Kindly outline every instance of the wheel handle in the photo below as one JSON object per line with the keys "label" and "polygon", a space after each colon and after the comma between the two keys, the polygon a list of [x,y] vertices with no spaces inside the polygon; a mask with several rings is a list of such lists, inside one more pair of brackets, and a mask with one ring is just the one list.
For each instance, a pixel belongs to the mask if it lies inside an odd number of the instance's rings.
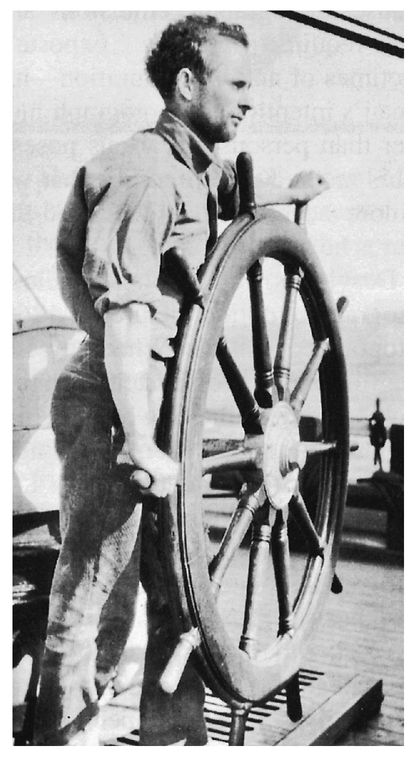
{"label": "wheel handle", "polygon": [[138,469],[133,471],[130,477],[130,481],[136,486],[142,489],[147,489],[151,487],[153,480],[150,474],[146,471],[142,469]]}
{"label": "wheel handle", "polygon": [[239,210],[240,214],[247,213],[251,213],[254,215],[256,208],[254,183],[252,159],[249,153],[245,152],[241,152],[237,157],[236,164],[238,179],[240,199],[240,203]]}
{"label": "wheel handle", "polygon": [[174,693],[179,683],[189,658],[192,652],[200,643],[200,636],[197,628],[194,628],[182,634],[179,641],[160,678],[159,683],[164,692],[170,694]]}

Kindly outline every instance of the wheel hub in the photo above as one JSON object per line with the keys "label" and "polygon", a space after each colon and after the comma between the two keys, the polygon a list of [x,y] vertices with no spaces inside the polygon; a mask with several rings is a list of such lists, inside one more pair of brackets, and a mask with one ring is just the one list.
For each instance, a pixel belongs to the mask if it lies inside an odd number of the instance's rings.
{"label": "wheel hub", "polygon": [[268,499],[275,509],[285,509],[294,493],[296,488],[299,472],[304,466],[306,458],[306,450],[300,441],[298,423],[292,408],[285,402],[278,402],[271,411],[264,435],[263,456],[263,468],[264,484]]}

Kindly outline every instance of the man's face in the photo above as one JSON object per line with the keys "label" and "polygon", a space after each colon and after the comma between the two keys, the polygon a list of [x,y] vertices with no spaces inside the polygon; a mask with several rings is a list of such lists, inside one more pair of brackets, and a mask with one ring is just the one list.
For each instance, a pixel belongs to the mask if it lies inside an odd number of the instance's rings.
{"label": "man's face", "polygon": [[210,72],[205,83],[197,82],[189,115],[190,123],[195,132],[209,145],[232,140],[236,135],[240,124],[248,110],[252,108],[250,96],[251,76],[249,51],[246,47],[234,40],[220,36],[216,36],[203,46],[204,59]]}

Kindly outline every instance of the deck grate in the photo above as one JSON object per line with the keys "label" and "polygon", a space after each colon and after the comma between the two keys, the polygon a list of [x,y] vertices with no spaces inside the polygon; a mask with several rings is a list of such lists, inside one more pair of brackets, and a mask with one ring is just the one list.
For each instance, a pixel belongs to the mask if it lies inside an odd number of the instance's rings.
{"label": "deck grate", "polygon": [[[285,689],[282,689],[271,699],[261,706],[255,706],[250,711],[246,725],[245,745],[266,745],[258,742],[258,736],[267,736],[266,729],[269,733],[277,718],[277,713],[282,709],[283,725],[289,722],[286,716],[286,698]],[[209,737],[215,742],[228,745],[231,721],[231,708],[212,693],[209,688],[206,688],[205,709],[205,716]],[[301,668],[299,672],[300,693],[304,692],[318,681],[325,673],[312,669]],[[139,730],[136,729],[117,739],[116,745],[124,746],[139,745]]]}

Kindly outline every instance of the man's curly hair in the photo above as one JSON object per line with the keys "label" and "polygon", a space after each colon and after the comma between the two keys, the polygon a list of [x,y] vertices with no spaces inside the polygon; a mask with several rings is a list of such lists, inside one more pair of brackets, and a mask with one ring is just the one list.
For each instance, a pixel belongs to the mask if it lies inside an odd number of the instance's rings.
{"label": "man's curly hair", "polygon": [[200,81],[204,81],[208,73],[208,68],[202,56],[202,44],[208,41],[214,34],[232,39],[248,48],[249,42],[244,29],[241,25],[224,23],[211,15],[202,16],[196,15],[189,15],[183,19],[171,24],[164,30],[158,43],[148,56],[146,63],[146,67],[149,77],[164,99],[169,99],[173,94],[177,73],[183,68],[188,67]]}

